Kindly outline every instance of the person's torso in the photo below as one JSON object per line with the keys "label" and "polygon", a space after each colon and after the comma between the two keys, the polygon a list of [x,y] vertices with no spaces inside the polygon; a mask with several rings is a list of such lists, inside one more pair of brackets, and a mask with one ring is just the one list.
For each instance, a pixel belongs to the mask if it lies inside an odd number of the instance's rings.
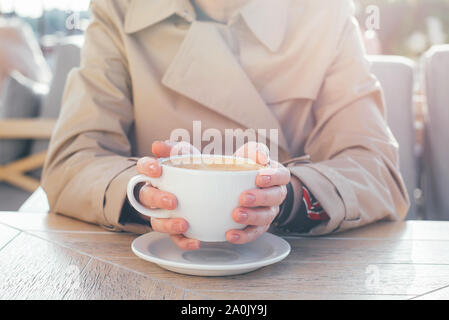
{"label": "person's torso", "polygon": [[[334,13],[329,13],[329,8],[321,8],[314,0],[302,1],[281,0],[277,5],[285,4],[285,8],[267,18],[266,11],[258,16],[254,5],[244,18],[238,15],[227,24],[210,21],[199,21],[191,16],[193,7],[178,8],[177,13],[163,19],[131,20],[144,15],[138,10],[150,9],[151,5],[135,4],[118,14],[122,16],[121,27],[124,48],[129,67],[134,108],[136,151],[137,156],[148,155],[153,141],[169,139],[171,135],[188,131],[191,141],[201,139],[203,148],[219,132],[224,138],[226,129],[234,130],[251,128],[267,135],[266,145],[276,148],[274,132],[278,129],[279,159],[302,155],[307,137],[314,128],[313,102],[317,97],[328,67],[332,61],[344,20],[335,13],[339,5],[334,6]],[[272,23],[276,30],[262,29],[265,24]],[[332,26],[321,26],[322,21],[328,21]],[[269,21],[281,18],[285,21]],[[265,142],[261,135],[259,142]],[[223,141],[223,151],[227,142]]]}

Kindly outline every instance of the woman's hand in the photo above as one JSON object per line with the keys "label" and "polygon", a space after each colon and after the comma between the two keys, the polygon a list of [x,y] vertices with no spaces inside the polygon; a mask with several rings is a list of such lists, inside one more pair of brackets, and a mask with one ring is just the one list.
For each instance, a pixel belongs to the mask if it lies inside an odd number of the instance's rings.
{"label": "woman's hand", "polygon": [[[270,166],[261,170],[256,179],[257,189],[248,190],[242,193],[239,200],[240,206],[231,213],[234,221],[248,226],[242,230],[229,230],[226,234],[227,241],[238,244],[246,243],[254,240],[268,230],[273,220],[279,212],[279,206],[284,200],[287,194],[286,185],[290,180],[290,172],[285,167],[269,158],[268,148],[263,144],[250,142],[241,147],[235,154],[235,156],[251,159],[260,164]],[[136,170],[141,174],[156,178],[162,174],[162,169],[158,162],[157,158],[170,156],[174,154],[200,154],[200,152],[188,143],[179,143],[175,145],[159,141],[152,144],[152,151],[156,158],[146,157],[139,159]],[[151,218],[151,224],[154,231],[170,234],[173,241],[181,250],[195,250],[200,248],[200,241],[182,236],[188,229],[188,222],[181,218]],[[137,198],[141,204],[151,209],[157,208],[169,210],[174,210],[177,206],[177,200],[175,195],[158,189],[146,184],[140,188]]]}
{"label": "woman's hand", "polygon": [[[180,143],[173,146],[166,142],[162,142],[158,141],[153,143],[152,147],[152,151],[156,158],[145,157],[138,160],[137,165],[137,171],[142,174],[155,178],[159,177],[162,173],[162,169],[157,160],[157,158],[164,157],[168,157],[172,154],[188,153],[199,154],[199,151],[189,144]],[[200,248],[200,241],[187,238],[181,234],[186,232],[188,228],[188,222],[181,218],[151,218],[151,226],[154,231],[170,234],[172,240],[181,250],[194,250]],[[141,204],[151,209],[157,208],[169,210],[174,210],[177,206],[177,200],[176,196],[168,192],[163,191],[153,187],[149,183],[140,188],[138,192],[137,198]],[[174,150],[174,148],[179,150]]]}
{"label": "woman's hand", "polygon": [[233,219],[238,223],[248,225],[244,230],[229,230],[226,234],[227,241],[237,244],[243,244],[254,240],[268,230],[271,224],[279,212],[279,205],[284,201],[287,194],[286,186],[290,181],[290,171],[279,163],[269,159],[269,149],[264,145],[256,142],[244,144],[235,154],[236,156],[249,158],[263,165],[269,164],[269,167],[261,170],[256,179],[256,186],[261,189],[254,189],[243,192],[239,199],[240,206],[232,212]]}

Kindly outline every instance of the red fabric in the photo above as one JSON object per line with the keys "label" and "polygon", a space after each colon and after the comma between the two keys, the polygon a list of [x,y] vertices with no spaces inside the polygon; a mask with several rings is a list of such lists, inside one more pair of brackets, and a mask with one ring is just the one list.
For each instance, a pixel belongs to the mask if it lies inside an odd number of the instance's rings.
{"label": "red fabric", "polygon": [[309,219],[317,221],[325,221],[330,219],[326,212],[324,210],[321,206],[319,202],[305,186],[302,187],[303,195],[303,200],[305,204],[307,215]]}

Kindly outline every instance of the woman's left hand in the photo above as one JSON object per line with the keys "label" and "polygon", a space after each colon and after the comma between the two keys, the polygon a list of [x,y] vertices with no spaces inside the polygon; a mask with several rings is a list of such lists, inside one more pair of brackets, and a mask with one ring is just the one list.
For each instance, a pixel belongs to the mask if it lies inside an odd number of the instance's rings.
{"label": "woman's left hand", "polygon": [[271,224],[279,212],[279,206],[285,200],[287,193],[286,185],[290,182],[290,171],[281,164],[269,159],[269,149],[263,144],[253,142],[246,144],[236,151],[235,155],[241,157],[249,158],[260,164],[265,165],[270,164],[267,168],[261,169],[256,179],[256,189],[248,190],[242,193],[239,199],[240,206],[233,210],[232,215],[234,221],[248,226],[242,230],[229,230],[226,234],[227,241],[237,244],[241,244],[251,242],[268,230]]}

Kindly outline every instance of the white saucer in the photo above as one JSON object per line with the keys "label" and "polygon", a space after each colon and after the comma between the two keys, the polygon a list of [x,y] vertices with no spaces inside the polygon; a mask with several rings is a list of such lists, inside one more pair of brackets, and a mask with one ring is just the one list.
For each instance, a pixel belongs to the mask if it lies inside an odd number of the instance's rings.
{"label": "white saucer", "polygon": [[171,240],[169,235],[156,232],[150,232],[139,237],[132,242],[132,251],[139,257],[143,259],[154,263],[165,269],[179,273],[192,275],[207,276],[219,276],[240,274],[249,272],[280,261],[286,257],[290,252],[290,244],[283,239],[270,233],[264,234],[254,241],[246,244],[238,245],[232,244],[228,242],[202,242],[200,250],[190,251],[183,251],[176,246]]}

